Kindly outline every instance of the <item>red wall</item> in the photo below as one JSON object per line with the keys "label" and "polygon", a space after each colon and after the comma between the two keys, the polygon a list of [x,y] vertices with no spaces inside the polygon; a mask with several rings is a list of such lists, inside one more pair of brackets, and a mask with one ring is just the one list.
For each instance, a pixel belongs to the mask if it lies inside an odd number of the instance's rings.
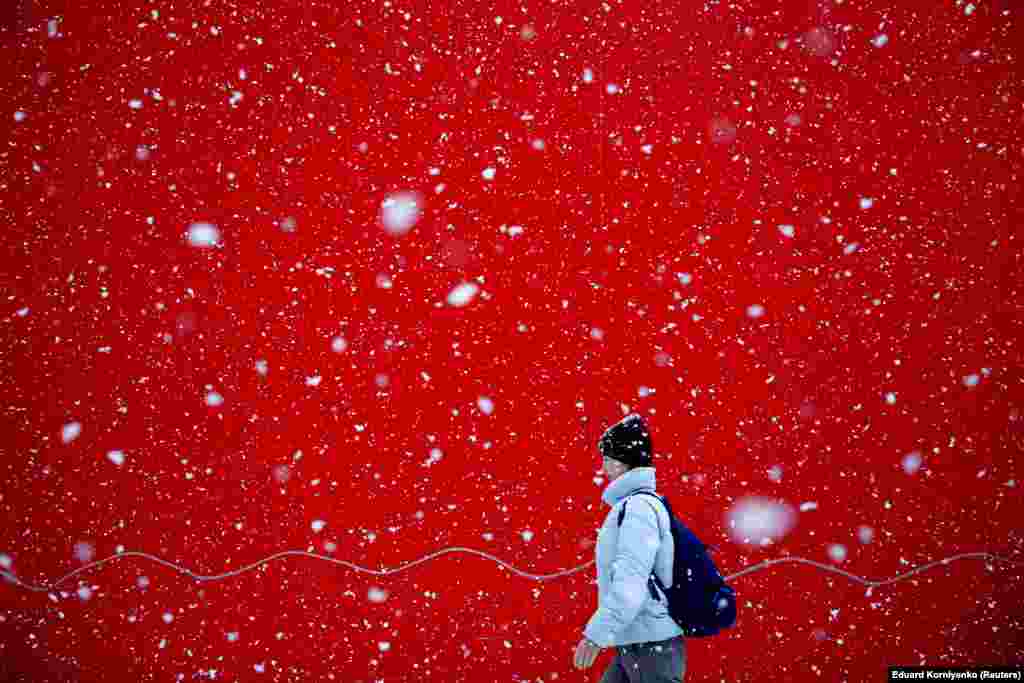
{"label": "red wall", "polygon": [[[702,538],[722,546],[716,560],[727,575],[775,557],[803,557],[870,580],[887,580],[933,561],[976,552],[1021,562],[1021,207],[1019,2],[948,3],[498,2],[218,3],[18,3],[3,17],[2,285],[3,484],[0,559],[26,585],[0,585],[0,670],[9,680],[598,681],[610,654],[585,673],[572,669],[572,652],[597,603],[593,567],[538,582],[478,555],[455,551],[382,578],[308,555],[283,556],[236,575],[221,576],[291,549],[384,570],[457,546],[489,553],[524,573],[547,575],[587,565],[603,515],[595,439],[628,409],[645,415],[653,436],[660,489]],[[687,681],[882,680],[888,664],[1000,665],[1022,661],[1021,564],[973,556],[875,588],[804,563],[782,563],[733,579],[741,603],[737,627],[713,639],[689,642]],[[727,535],[726,513],[747,495],[817,505],[771,546],[739,545]],[[379,224],[382,201],[397,191],[420,192],[422,216],[406,234],[391,234]],[[219,246],[193,247],[186,237],[195,221],[217,226]],[[447,304],[449,291],[470,280],[480,291],[465,307]],[[901,461],[917,450],[922,467],[908,474]],[[65,443],[62,428],[76,421],[81,434]],[[841,564],[828,555],[833,543],[847,549]],[[149,554],[111,559],[118,549]]]}

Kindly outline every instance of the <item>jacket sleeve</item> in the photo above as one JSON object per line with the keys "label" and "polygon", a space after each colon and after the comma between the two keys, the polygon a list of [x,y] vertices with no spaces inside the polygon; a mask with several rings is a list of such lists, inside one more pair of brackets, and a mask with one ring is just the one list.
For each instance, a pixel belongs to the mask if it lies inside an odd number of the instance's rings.
{"label": "jacket sleeve", "polygon": [[660,543],[658,520],[654,508],[645,501],[633,500],[626,508],[626,515],[619,530],[616,554],[611,568],[610,587],[606,594],[600,596],[598,608],[585,628],[584,635],[599,646],[610,647],[616,643],[616,637],[634,620],[649,597],[648,581]]}

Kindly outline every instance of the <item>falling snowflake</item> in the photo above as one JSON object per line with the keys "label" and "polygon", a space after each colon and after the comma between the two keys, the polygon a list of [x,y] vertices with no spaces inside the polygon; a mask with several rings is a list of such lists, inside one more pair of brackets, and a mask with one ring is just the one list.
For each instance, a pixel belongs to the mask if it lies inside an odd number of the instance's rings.
{"label": "falling snowflake", "polygon": [[406,234],[418,221],[422,215],[423,199],[419,193],[413,192],[399,192],[388,196],[382,203],[379,218],[381,224],[388,233],[394,236],[400,236]]}
{"label": "falling snowflake", "polygon": [[831,544],[828,548],[828,555],[834,562],[839,563],[845,561],[847,554],[846,546],[839,544]]}
{"label": "falling snowflake", "polygon": [[916,473],[920,467],[922,462],[922,457],[920,451],[914,451],[905,455],[902,460],[902,466],[904,470],[908,475],[912,475]]}
{"label": "falling snowflake", "polygon": [[193,247],[206,248],[217,246],[220,238],[220,233],[216,226],[210,223],[204,222],[198,222],[190,225],[188,233],[188,241]]}
{"label": "falling snowflake", "polygon": [[447,303],[454,307],[462,307],[467,305],[473,301],[479,291],[479,287],[471,282],[464,282],[452,289],[447,298]]}
{"label": "falling snowflake", "polygon": [[62,440],[64,444],[70,443],[79,437],[81,433],[81,423],[76,421],[64,425],[62,429]]}
{"label": "falling snowflake", "polygon": [[782,502],[752,495],[739,501],[727,512],[727,526],[734,542],[742,544],[757,544],[766,545],[784,537],[795,526],[796,514],[792,507]]}

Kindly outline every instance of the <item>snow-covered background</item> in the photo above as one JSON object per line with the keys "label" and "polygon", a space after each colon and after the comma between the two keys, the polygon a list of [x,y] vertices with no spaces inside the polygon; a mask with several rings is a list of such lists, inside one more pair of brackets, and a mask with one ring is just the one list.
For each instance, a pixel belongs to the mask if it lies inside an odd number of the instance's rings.
{"label": "snow-covered background", "polygon": [[[597,681],[610,655],[585,674],[572,669],[572,654],[597,595],[590,563],[603,514],[597,436],[630,410],[643,414],[652,430],[660,488],[730,575],[771,558],[800,557],[871,580],[886,580],[937,560],[977,552],[869,591],[857,580],[805,563],[782,563],[735,578],[740,622],[720,637],[689,643],[687,681],[881,680],[887,665],[1011,663],[1024,657],[1020,569],[1021,547],[1022,384],[1020,199],[1022,95],[1020,1],[547,2],[42,2],[11,0],[1,12],[0,211],[3,220],[0,570],[23,583],[0,582],[0,675],[30,681]],[[393,569],[453,546],[488,553],[449,552],[383,577],[356,569]]]}

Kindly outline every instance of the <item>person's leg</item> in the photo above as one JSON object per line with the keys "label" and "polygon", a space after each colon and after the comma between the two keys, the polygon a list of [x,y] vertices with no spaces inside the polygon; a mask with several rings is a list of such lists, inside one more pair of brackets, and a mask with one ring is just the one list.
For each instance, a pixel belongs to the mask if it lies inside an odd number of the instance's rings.
{"label": "person's leg", "polygon": [[680,683],[685,679],[686,663],[686,648],[685,639],[682,636],[651,645],[644,646],[638,654],[637,661],[639,667],[641,683]]}
{"label": "person's leg", "polygon": [[600,679],[600,683],[631,683],[624,669],[622,657],[617,648],[611,662]]}

